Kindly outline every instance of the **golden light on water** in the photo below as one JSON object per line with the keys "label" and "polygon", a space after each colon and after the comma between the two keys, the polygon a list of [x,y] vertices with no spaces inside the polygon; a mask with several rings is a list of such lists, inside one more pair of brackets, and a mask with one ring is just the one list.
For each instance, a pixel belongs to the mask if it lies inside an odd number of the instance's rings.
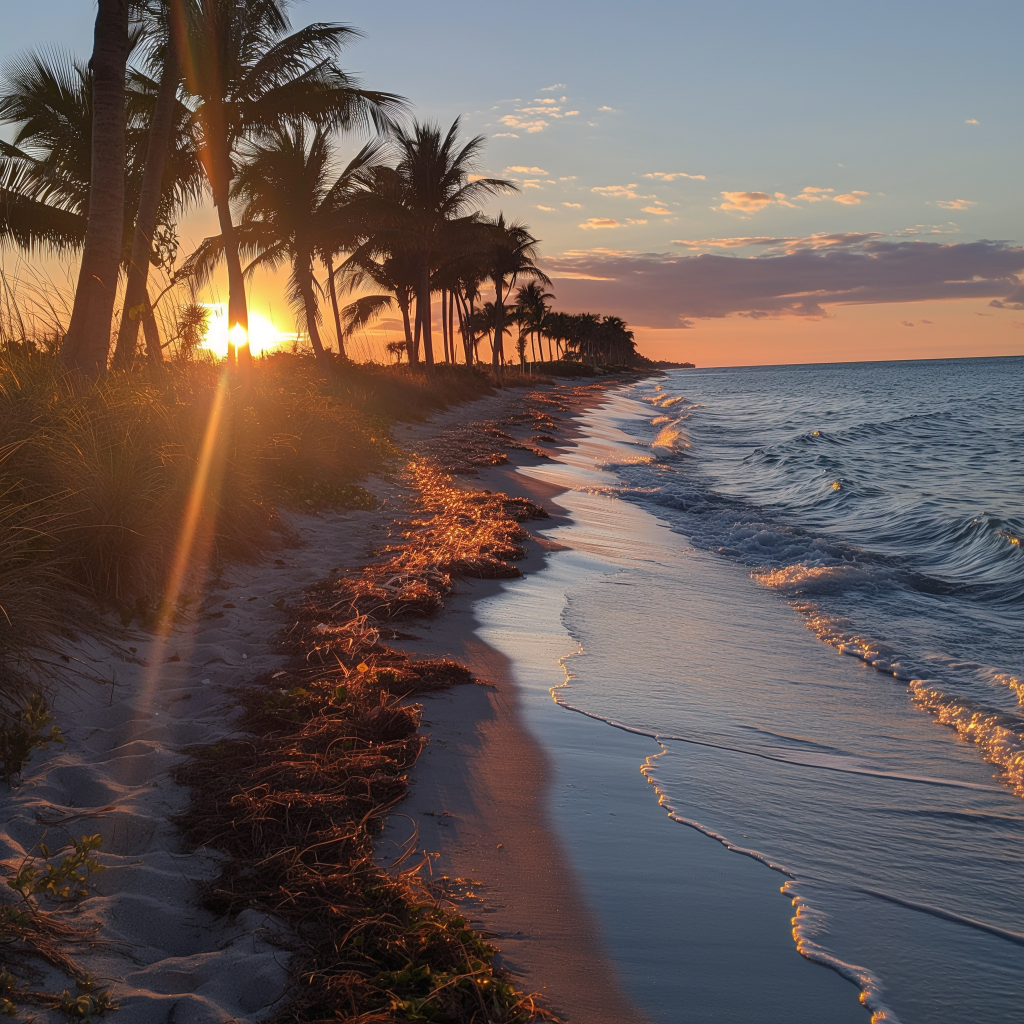
{"label": "golden light on water", "polygon": [[[244,344],[246,339],[246,331],[238,323],[229,329],[227,315],[227,305],[223,303],[202,303],[210,312],[209,322],[203,346],[221,359],[227,355],[229,340],[237,348]],[[297,338],[296,333],[289,333],[278,330],[272,322],[258,313],[250,311],[248,337],[251,352],[254,356],[274,350],[284,345],[293,343]]]}

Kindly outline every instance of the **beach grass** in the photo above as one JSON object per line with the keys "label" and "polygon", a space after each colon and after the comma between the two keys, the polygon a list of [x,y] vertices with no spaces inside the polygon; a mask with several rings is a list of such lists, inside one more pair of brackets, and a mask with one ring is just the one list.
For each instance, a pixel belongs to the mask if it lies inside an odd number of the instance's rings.
{"label": "beach grass", "polygon": [[181,545],[182,526],[200,475],[205,481],[198,499],[186,583],[175,599],[200,586],[203,573],[227,560],[253,558],[283,537],[281,508],[368,507],[373,500],[357,482],[388,468],[396,452],[387,432],[396,419],[419,419],[448,404],[490,392],[489,378],[471,369],[454,367],[429,375],[406,368],[344,364],[326,377],[307,356],[280,354],[256,361],[251,386],[243,392],[221,366],[209,361],[179,361],[130,373],[112,373],[94,384],[68,373],[54,354],[26,345],[13,345],[0,352],[0,666],[0,705],[17,706],[40,686],[47,659],[41,656],[81,627],[87,632],[102,628],[97,609],[118,609],[125,624],[136,618],[150,626],[163,612],[167,581]]}

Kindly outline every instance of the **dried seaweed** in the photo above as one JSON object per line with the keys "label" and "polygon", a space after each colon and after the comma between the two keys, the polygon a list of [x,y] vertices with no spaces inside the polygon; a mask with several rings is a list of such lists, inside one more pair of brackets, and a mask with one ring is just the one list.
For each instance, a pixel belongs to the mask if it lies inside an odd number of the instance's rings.
{"label": "dried seaweed", "polygon": [[408,773],[425,743],[418,731],[421,709],[404,700],[413,695],[473,681],[467,668],[446,659],[417,660],[386,646],[381,639],[383,624],[438,612],[458,576],[514,576],[525,533],[520,522],[547,514],[528,500],[458,488],[434,461],[418,458],[407,470],[416,497],[403,542],[387,549],[377,562],[311,588],[281,642],[293,656],[292,666],[244,692],[243,738],[192,751],[192,760],[177,771],[178,781],[193,788],[192,806],[178,822],[189,845],[215,847],[227,855],[221,874],[204,892],[207,906],[228,915],[254,906],[275,916],[286,927],[293,950],[291,998],[276,1024],[303,1024],[341,1020],[369,1024],[409,1021],[515,1024],[556,1018],[514,987],[495,961],[495,950],[423,876],[424,861],[385,872],[375,861],[373,842],[387,813],[406,795]]}

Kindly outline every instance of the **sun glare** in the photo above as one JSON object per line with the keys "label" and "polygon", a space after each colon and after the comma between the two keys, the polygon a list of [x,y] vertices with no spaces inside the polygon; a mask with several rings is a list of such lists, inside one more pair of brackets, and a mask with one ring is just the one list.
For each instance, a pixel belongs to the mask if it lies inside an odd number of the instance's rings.
{"label": "sun glare", "polygon": [[[227,306],[223,303],[203,303],[204,307],[210,311],[209,323],[202,346],[221,358],[226,357],[229,340],[237,347],[245,341],[245,332],[238,324],[229,329],[227,318]],[[257,313],[250,311],[248,334],[251,352],[255,356],[278,348],[284,344],[295,340],[296,335],[279,331],[271,321]]]}

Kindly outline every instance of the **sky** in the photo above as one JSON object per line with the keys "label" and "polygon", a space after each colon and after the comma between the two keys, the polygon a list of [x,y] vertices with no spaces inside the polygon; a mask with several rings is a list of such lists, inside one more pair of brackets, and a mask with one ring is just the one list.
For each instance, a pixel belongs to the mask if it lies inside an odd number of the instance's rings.
{"label": "sky", "polygon": [[[342,21],[365,32],[344,61],[368,86],[405,95],[419,117],[447,124],[461,116],[466,134],[488,137],[480,173],[514,178],[522,189],[489,208],[526,221],[539,239],[558,308],[621,315],[631,323],[645,355],[709,365],[1024,354],[1024,202],[1020,175],[1024,146],[1020,41],[1024,28],[1024,6],[1018,3],[864,2],[859,4],[638,2],[527,0],[516,5],[308,0],[293,7],[293,22]],[[87,0],[45,0],[7,10],[0,59],[30,46],[57,45],[88,55],[95,6]],[[277,320],[286,315],[278,282],[264,282],[261,297]],[[182,224],[182,240],[197,240],[214,225],[207,213]],[[363,141],[352,136],[341,141],[342,156]]]}

